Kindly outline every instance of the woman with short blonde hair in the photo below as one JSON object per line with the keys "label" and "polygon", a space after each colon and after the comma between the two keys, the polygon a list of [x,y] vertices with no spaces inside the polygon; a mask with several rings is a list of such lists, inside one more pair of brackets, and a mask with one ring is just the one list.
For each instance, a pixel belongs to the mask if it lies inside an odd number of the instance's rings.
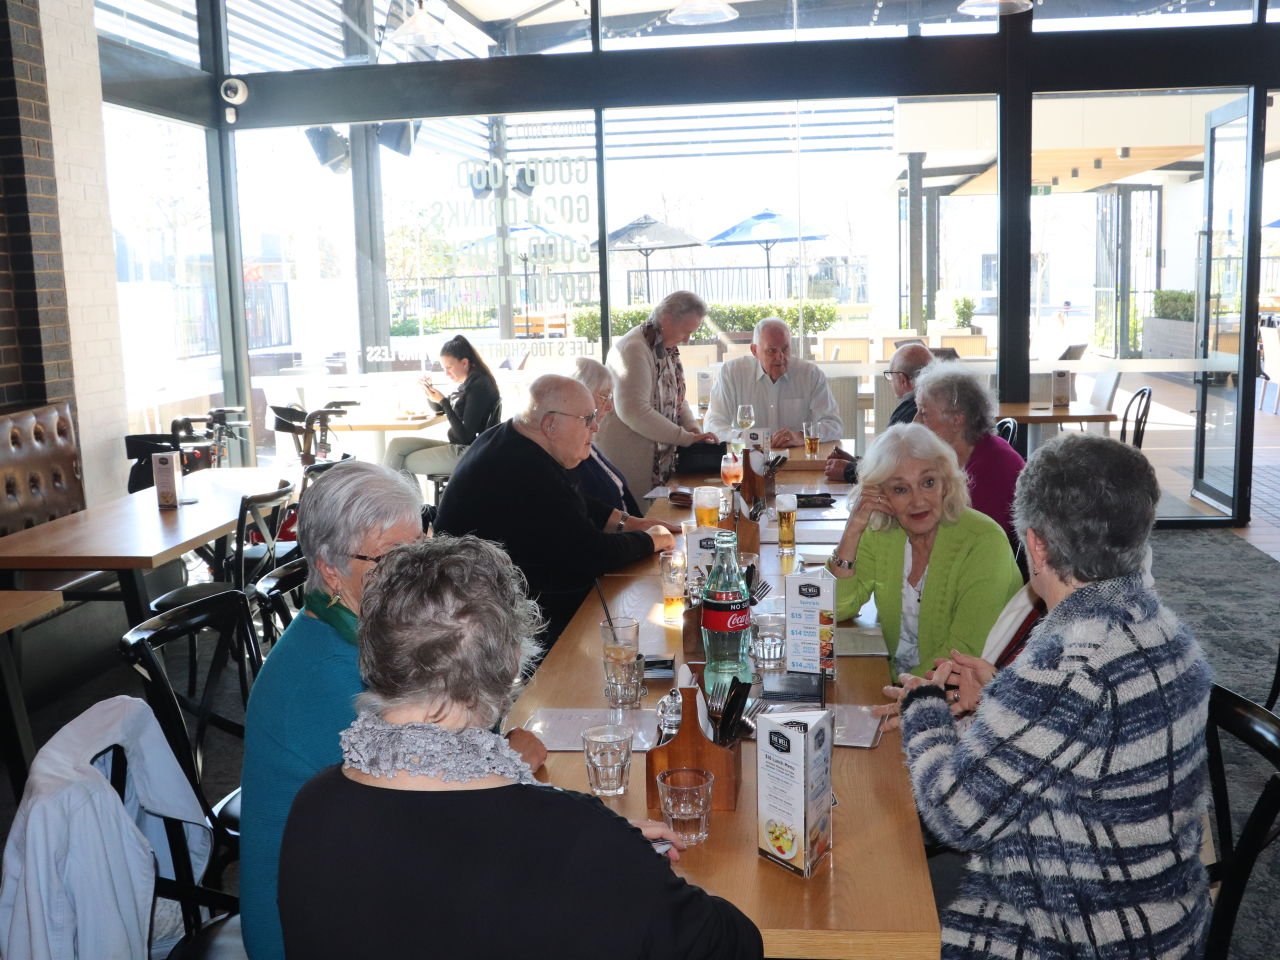
{"label": "woman with short blonde hair", "polygon": [[891,427],[874,441],[860,464],[860,483],[852,492],[850,520],[827,565],[837,579],[837,620],[852,616],[874,594],[889,652],[896,663],[896,672],[923,674],[954,649],[977,656],[982,651],[987,634],[1009,598],[1023,586],[1006,534],[993,520],[969,507],[968,485],[952,448],[922,424],[904,424]]}

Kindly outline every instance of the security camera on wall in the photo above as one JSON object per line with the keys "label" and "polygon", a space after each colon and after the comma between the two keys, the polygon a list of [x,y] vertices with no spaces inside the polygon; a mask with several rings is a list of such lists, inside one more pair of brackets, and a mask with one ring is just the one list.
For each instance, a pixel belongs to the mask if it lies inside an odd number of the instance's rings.
{"label": "security camera on wall", "polygon": [[221,83],[220,94],[226,103],[236,106],[241,105],[247,101],[249,94],[248,85],[243,81],[236,78],[227,78]]}

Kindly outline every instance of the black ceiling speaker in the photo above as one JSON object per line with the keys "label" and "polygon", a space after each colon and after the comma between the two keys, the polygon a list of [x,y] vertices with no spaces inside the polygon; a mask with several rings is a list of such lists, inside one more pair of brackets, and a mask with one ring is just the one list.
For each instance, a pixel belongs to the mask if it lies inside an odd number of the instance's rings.
{"label": "black ceiling speaker", "polygon": [[410,156],[415,141],[421,125],[421,121],[401,121],[385,122],[378,125],[377,138],[379,144],[405,156]]}
{"label": "black ceiling speaker", "polygon": [[349,140],[331,126],[306,128],[305,133],[319,162],[324,166],[336,173],[346,173],[350,168],[351,160]]}

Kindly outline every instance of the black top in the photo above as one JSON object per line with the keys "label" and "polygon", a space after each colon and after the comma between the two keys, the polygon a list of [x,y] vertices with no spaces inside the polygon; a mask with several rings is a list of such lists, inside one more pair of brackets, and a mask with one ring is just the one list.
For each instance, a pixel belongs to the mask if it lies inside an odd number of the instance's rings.
{"label": "black top", "polygon": [[538,784],[460,791],[404,791],[354,783],[336,766],[324,770],[301,789],[292,807],[282,842],[278,897],[287,957],[309,960],[361,957],[425,957],[509,960],[520,958],[655,960],[760,958],[764,953],[758,929],[732,905],[680,879],[635,828],[594,798]]}
{"label": "black top", "polygon": [[[593,451],[599,460],[593,455],[568,472],[578,483],[585,497],[594,498],[614,509],[625,512],[632,516],[640,516],[644,514],[639,506],[619,469],[593,444]],[[623,482],[621,491],[610,472]]]}
{"label": "black top", "polygon": [[548,626],[542,642],[550,646],[574,614],[596,577],[652,553],[652,540],[643,532],[608,533],[603,528],[613,508],[583,495],[567,471],[535,442],[519,434],[510,420],[481,435],[460,460],[445,491],[435,523],[437,532],[458,536],[470,533],[502,544],[514,563],[525,573],[533,598],[539,603]]}
{"label": "black top", "polygon": [[471,444],[484,429],[499,400],[499,392],[494,378],[477,369],[470,372],[465,380],[451,396],[445,396],[439,403],[428,401],[434,410],[445,415],[449,421],[448,439],[452,443],[465,446]]}
{"label": "black top", "polygon": [[[902,398],[889,417],[888,426],[892,426],[907,423],[914,421],[917,411],[917,407],[913,392]],[[846,465],[844,471],[844,482],[849,483],[857,482],[858,461],[857,459]]]}

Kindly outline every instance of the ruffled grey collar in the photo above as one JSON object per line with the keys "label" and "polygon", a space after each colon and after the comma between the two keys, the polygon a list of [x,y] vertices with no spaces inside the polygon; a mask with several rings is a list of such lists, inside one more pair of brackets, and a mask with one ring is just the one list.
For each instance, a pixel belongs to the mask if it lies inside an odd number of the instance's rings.
{"label": "ruffled grey collar", "polygon": [[501,736],[486,730],[470,727],[457,732],[431,723],[391,724],[374,711],[362,712],[340,736],[344,765],[375,777],[389,777],[402,770],[412,775],[428,776],[445,781],[466,782],[496,775],[521,783],[536,783],[529,767]]}

